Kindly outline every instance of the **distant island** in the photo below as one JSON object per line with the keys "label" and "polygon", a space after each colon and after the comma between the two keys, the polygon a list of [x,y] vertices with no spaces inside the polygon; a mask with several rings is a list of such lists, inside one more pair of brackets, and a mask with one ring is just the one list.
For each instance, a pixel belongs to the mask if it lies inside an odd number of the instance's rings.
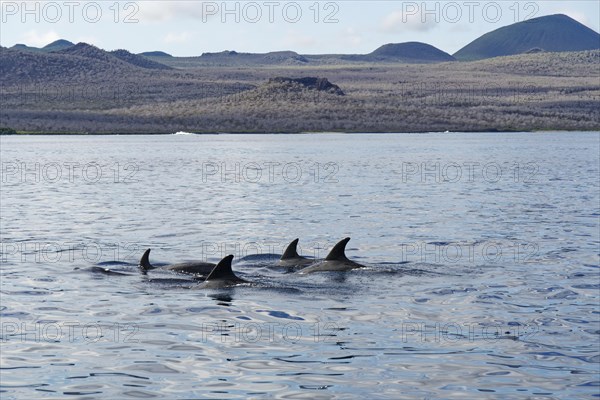
{"label": "distant island", "polygon": [[0,134],[29,133],[173,133],[178,131],[203,132],[296,132],[321,131],[366,132],[586,130],[600,130],[600,34],[565,15],[558,14],[528,20],[497,29],[474,40],[452,55],[425,43],[415,42],[385,44],[367,54],[340,54],[302,55],[290,50],[258,54],[230,50],[191,57],[176,57],[159,50],[135,54],[124,49],[106,51],[89,44],[59,40],[40,48],[19,44],[9,48],[0,47],[0,80],[2,84],[0,116]]}

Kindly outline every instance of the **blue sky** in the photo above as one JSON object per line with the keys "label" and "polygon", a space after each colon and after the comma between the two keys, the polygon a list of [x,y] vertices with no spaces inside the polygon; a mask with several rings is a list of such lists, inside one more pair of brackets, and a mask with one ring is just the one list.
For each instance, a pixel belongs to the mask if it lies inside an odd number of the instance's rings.
{"label": "blue sky", "polygon": [[77,42],[84,41],[108,50],[124,48],[134,52],[162,50],[178,56],[193,56],[208,52],[231,50],[247,52],[264,52],[282,50],[292,50],[305,54],[338,53],[368,53],[383,44],[410,41],[426,42],[452,54],[479,36],[494,29],[533,17],[561,13],[568,15],[596,31],[600,31],[600,2],[596,0],[580,1],[317,1],[117,1],[11,1],[1,0],[0,5],[0,45],[7,47],[20,43],[35,46],[42,46],[59,38]]}

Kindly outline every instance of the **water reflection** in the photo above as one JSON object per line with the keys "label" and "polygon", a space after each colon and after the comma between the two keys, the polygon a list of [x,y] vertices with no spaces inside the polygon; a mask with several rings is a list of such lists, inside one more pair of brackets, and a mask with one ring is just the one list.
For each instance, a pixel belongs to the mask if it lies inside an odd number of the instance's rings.
{"label": "water reflection", "polygon": [[216,304],[222,306],[227,306],[227,307],[231,306],[233,301],[233,297],[231,296],[231,292],[221,292],[219,293],[214,293],[208,294],[208,298],[209,297],[216,301]]}
{"label": "water reflection", "polygon": [[[7,182],[0,191],[2,211],[1,338],[1,398],[38,398],[43,391],[60,396],[201,398],[373,398],[481,398],[587,398],[598,394],[598,269],[599,137],[595,134],[546,133],[532,134],[472,134],[442,135],[354,135],[134,137],[1,137],[0,155],[5,163],[98,163],[106,172],[129,163],[139,167],[135,181],[115,181],[113,174],[100,181]],[[136,271],[141,248],[160,248],[165,260],[217,261],[225,254],[236,254],[234,271],[254,283],[219,291],[199,290],[193,278],[154,270],[144,277]],[[354,238],[347,256],[373,266],[367,270],[301,276],[272,266],[291,238],[301,237],[303,255],[322,258],[335,241],[346,236]],[[234,175],[246,165],[287,164],[291,160],[302,167],[331,162],[338,166],[334,183],[305,174],[296,183],[275,174],[272,181],[250,182]],[[437,177],[457,166],[472,165],[480,173],[449,181]],[[223,163],[228,173],[202,176],[204,162]],[[249,249],[262,248],[264,256],[248,256]],[[133,276],[105,274],[104,268]],[[481,167],[491,164],[487,175],[481,176]],[[527,182],[515,173],[527,172]],[[514,167],[538,165],[534,170]]]}

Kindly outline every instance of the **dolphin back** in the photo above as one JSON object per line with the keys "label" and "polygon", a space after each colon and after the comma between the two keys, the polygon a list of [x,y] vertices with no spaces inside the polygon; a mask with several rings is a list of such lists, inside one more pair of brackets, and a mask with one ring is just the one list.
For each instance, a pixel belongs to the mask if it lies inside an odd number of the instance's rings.
{"label": "dolphin back", "polygon": [[300,257],[298,253],[297,252],[297,246],[299,239],[297,238],[291,242],[287,247],[283,255],[282,255],[280,260],[292,259]]}
{"label": "dolphin back", "polygon": [[206,279],[206,281],[215,280],[239,280],[239,278],[233,273],[231,265],[232,263],[233,255],[229,255],[225,257],[215,266]]}
{"label": "dolphin back", "polygon": [[144,253],[140,260],[139,264],[139,268],[144,272],[154,268],[150,263],[149,260],[149,256],[151,249],[147,249]]}
{"label": "dolphin back", "polygon": [[344,261],[348,260],[345,254],[345,249],[347,244],[350,240],[350,238],[348,237],[342,240],[335,245],[329,253],[325,259],[327,261]]}

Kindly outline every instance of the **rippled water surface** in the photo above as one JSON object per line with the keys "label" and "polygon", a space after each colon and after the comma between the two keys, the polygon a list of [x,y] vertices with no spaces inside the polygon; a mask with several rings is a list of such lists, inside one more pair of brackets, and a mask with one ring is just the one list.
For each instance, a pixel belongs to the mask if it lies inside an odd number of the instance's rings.
{"label": "rippled water surface", "polygon": [[[1,399],[55,397],[160,398],[554,398],[600,398],[599,133],[477,134],[411,135],[207,135],[71,137],[2,137],[1,239]],[[253,283],[222,290],[201,290],[192,278],[161,271],[140,275],[136,264],[145,248],[152,248],[152,262],[164,264],[197,259],[215,261],[226,254],[235,254],[234,271]],[[290,240],[300,238],[301,254],[321,258],[336,241],[351,236],[346,255],[370,268],[348,272],[301,275],[272,266]],[[101,273],[106,269],[123,275]]]}

